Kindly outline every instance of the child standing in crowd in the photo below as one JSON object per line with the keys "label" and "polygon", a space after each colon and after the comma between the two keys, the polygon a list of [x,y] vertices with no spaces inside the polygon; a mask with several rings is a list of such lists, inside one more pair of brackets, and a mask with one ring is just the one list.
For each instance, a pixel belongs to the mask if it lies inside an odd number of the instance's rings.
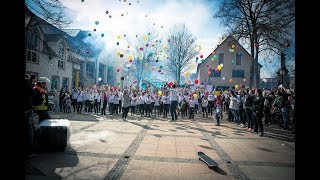
{"label": "child standing in crowd", "polygon": [[71,113],[71,108],[72,102],[70,98],[71,97],[67,95],[66,98],[65,107],[66,105],[66,113]]}
{"label": "child standing in crowd", "polygon": [[155,110],[154,113],[155,111],[154,116],[159,117],[160,115],[160,105],[161,97],[156,94],[155,96],[155,100],[153,101],[155,101],[154,106]]}
{"label": "child standing in crowd", "polygon": [[189,119],[193,118],[194,120],[194,112],[196,111],[195,107],[197,106],[195,106],[198,101],[192,96],[191,96],[189,100],[190,111],[189,114]]}
{"label": "child standing in crowd", "polygon": [[205,113],[207,118],[208,118],[208,113],[207,109],[208,105],[208,101],[206,96],[204,96],[202,100],[202,104],[201,102],[202,107],[203,117],[205,117]]}

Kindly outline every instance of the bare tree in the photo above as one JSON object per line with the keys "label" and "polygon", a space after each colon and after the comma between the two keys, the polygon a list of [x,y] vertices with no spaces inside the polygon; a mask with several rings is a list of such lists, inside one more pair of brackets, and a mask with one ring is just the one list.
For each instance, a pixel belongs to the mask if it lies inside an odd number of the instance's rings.
{"label": "bare tree", "polygon": [[176,24],[172,29],[170,33],[169,32],[170,41],[168,44],[167,54],[169,55],[169,60],[168,65],[170,68],[169,67],[168,71],[172,77],[176,80],[178,84],[180,83],[182,72],[186,67],[189,61],[196,56],[199,52],[199,51],[196,44],[196,37],[189,31],[188,27],[184,24]]}
{"label": "bare tree", "polygon": [[237,40],[249,44],[252,58],[252,65],[250,71],[250,84],[249,82],[250,89],[253,85],[253,78],[256,78],[256,86],[258,87],[260,78],[258,73],[258,61],[259,53],[263,51],[272,51],[279,54],[284,51],[284,47],[287,47],[289,35],[294,25],[295,17],[295,4],[294,0],[223,0],[220,5],[219,10],[213,17],[221,19],[221,24],[229,29],[229,33],[233,34]]}
{"label": "bare tree", "polygon": [[130,70],[137,81],[137,84],[141,86],[141,81],[147,77],[150,77],[152,72],[152,66],[157,65],[160,58],[159,58],[161,54],[162,44],[163,44],[160,38],[158,33],[155,29],[149,28],[146,29],[150,29],[143,35],[139,35],[134,42],[128,42],[135,48],[132,52],[133,56],[133,64],[130,68]]}
{"label": "bare tree", "polygon": [[[38,16],[44,20],[57,27],[60,29],[63,29],[69,26],[72,22],[72,21],[69,16],[66,15],[66,7],[58,0],[28,0],[30,1],[25,1],[27,7],[31,10]],[[35,17],[31,17],[31,19],[33,18]],[[35,25],[37,24],[33,24],[33,26]]]}

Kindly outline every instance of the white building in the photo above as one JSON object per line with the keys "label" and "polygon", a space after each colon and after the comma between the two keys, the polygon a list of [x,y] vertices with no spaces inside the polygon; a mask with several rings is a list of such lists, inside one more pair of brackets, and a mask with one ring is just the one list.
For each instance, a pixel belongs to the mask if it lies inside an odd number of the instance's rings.
{"label": "white building", "polygon": [[92,84],[98,83],[98,77],[101,77],[102,81],[101,83],[107,82],[107,66],[99,61],[99,56],[101,52],[102,48],[98,49],[83,41],[83,39],[87,36],[88,32],[79,30],[74,36],[72,36],[52,25],[37,16],[26,7],[25,10],[25,35],[26,73],[35,75],[36,79],[44,76],[51,80],[51,84],[47,87],[49,91],[55,89],[59,90],[62,88],[68,88],[69,92],[73,86],[86,86]]}
{"label": "white building", "polygon": [[[251,63],[252,63],[251,59],[251,55],[239,44],[237,40],[230,35],[219,45],[217,47],[209,56],[205,59],[203,63],[198,64],[197,71],[197,77],[200,83],[207,84],[215,86],[219,86],[227,88],[228,87],[233,87],[236,85],[242,85],[249,86],[249,82]],[[222,62],[223,66],[219,72],[215,71],[217,67]],[[260,78],[260,69],[263,66],[259,64],[260,67],[258,74]],[[255,88],[256,83],[254,79],[253,84],[253,88]]]}

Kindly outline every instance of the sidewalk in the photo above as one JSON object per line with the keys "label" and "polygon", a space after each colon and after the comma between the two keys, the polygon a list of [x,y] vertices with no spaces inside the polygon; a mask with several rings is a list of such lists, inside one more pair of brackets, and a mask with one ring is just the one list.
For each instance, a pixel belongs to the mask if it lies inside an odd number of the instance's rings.
{"label": "sidewalk", "polygon": [[[35,171],[29,173],[28,179],[36,179],[36,177],[46,177],[68,179],[262,179],[295,179],[295,144],[283,138],[276,138],[287,136],[285,132],[274,127],[266,127],[265,137],[259,137],[256,133],[247,132],[242,128],[223,119],[220,126],[216,126],[212,118],[203,118],[199,114],[194,120],[178,118],[178,122],[169,122],[170,118],[165,119],[159,118],[149,118],[129,115],[127,121],[121,120],[121,114],[114,116],[63,114],[52,114],[52,118],[62,118],[67,117],[70,121],[72,129],[70,143],[65,152],[45,153],[40,153],[29,161]],[[215,170],[209,169],[207,165],[198,160],[197,151],[205,153],[219,164],[219,168]]]}

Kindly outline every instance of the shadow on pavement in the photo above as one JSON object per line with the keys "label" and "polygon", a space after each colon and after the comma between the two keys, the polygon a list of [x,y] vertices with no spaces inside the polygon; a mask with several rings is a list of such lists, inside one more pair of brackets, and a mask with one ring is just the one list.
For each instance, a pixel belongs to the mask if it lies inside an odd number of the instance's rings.
{"label": "shadow on pavement", "polygon": [[200,147],[207,149],[213,149],[211,147],[203,145],[197,145]]}
{"label": "shadow on pavement", "polygon": [[28,159],[26,161],[25,171],[26,179],[61,179],[61,176],[55,173],[55,172],[57,168],[72,167],[77,166],[79,162],[79,158],[76,151],[71,147],[69,145],[64,152],[41,152],[36,154],[36,156]]}
{"label": "shadow on pavement", "polygon": [[221,175],[227,175],[227,174],[224,170],[219,167],[216,167],[214,170],[215,172]]}
{"label": "shadow on pavement", "polygon": [[266,148],[256,148],[258,149],[269,152],[275,152],[271,150]]}

